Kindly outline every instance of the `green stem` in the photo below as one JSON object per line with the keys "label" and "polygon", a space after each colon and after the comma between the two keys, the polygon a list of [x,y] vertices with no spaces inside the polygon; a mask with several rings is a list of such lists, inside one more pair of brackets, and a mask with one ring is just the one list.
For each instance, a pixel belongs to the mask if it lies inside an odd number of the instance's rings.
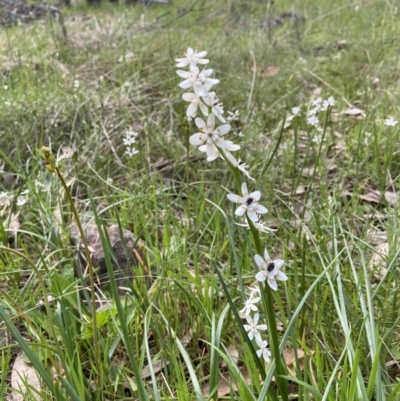
{"label": "green stem", "polygon": [[[54,166],[53,167],[57,175],[60,180],[65,191],[80,234],[83,245],[84,245],[86,258],[88,265],[89,274],[90,280],[91,302],[91,307],[93,326],[93,345],[95,360],[95,366],[100,367],[101,363],[100,350],[98,346],[98,335],[96,315],[95,283],[94,267],[93,267],[91,255],[86,237],[77,211],[75,207],[74,202],[71,195],[67,185],[58,167]],[[98,389],[102,389],[101,374],[96,375],[98,382]]]}

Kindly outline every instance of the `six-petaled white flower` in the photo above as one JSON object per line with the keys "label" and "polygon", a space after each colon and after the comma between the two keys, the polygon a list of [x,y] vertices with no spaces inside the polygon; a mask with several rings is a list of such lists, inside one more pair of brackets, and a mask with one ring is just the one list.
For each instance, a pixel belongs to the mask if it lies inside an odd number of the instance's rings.
{"label": "six-petaled white flower", "polygon": [[219,80],[210,78],[208,77],[213,74],[213,69],[204,69],[200,72],[199,67],[194,67],[189,71],[177,70],[176,72],[180,77],[184,79],[179,85],[182,89],[186,89],[193,88],[195,93],[201,96],[205,96],[211,88],[215,84],[219,83]]}
{"label": "six-petaled white flower", "polygon": [[254,297],[252,292],[250,297],[246,300],[244,304],[244,308],[240,311],[239,312],[240,316],[243,317],[249,316],[252,311],[255,312],[258,310],[257,303],[260,301],[261,297]]}
{"label": "six-petaled white flower", "polygon": [[196,126],[200,129],[201,133],[196,133],[189,138],[190,143],[195,146],[199,146],[199,151],[206,152],[207,156],[213,159],[219,156],[215,152],[215,148],[218,147],[230,151],[235,151],[240,149],[240,146],[234,144],[230,141],[223,139],[223,136],[229,132],[232,126],[226,124],[216,127],[215,126],[215,118],[214,114],[209,114],[207,121],[207,124],[202,118],[196,118],[195,121]]}
{"label": "six-petaled white flower", "polygon": [[131,131],[127,131],[125,134],[125,138],[123,138],[123,143],[127,146],[134,144],[136,142],[136,138],[138,134],[137,132]]}
{"label": "six-petaled white flower", "polygon": [[255,262],[260,270],[255,277],[259,282],[264,282],[266,279],[271,289],[277,291],[277,284],[276,280],[285,281],[289,278],[280,270],[285,262],[281,259],[271,260],[271,259],[266,249],[264,251],[264,258],[257,254],[254,257]]}
{"label": "six-petaled white flower", "polygon": [[258,325],[259,317],[259,313],[255,313],[253,320],[250,316],[246,316],[246,320],[248,324],[245,324],[244,327],[248,334],[249,339],[252,340],[254,337],[256,341],[262,341],[260,332],[258,331],[263,331],[267,329],[267,325],[263,324]]}
{"label": "six-petaled white flower", "polygon": [[307,118],[307,123],[315,127],[317,127],[319,124],[319,119],[316,115],[312,115]]}
{"label": "six-petaled white flower", "polygon": [[263,356],[265,362],[269,362],[271,355],[271,353],[267,347],[268,347],[268,342],[264,340],[265,341],[257,341],[257,345],[259,346],[259,350],[256,351],[257,356],[259,357]]}
{"label": "six-petaled white flower", "polygon": [[301,112],[301,107],[297,106],[295,107],[294,107],[291,109],[293,116],[300,116]]}
{"label": "six-petaled white flower", "polygon": [[230,163],[235,167],[236,167],[245,175],[251,180],[255,181],[255,179],[250,176],[248,171],[246,170],[250,167],[248,165],[243,162],[239,157],[238,161],[230,152],[225,152],[225,154]]}
{"label": "six-petaled white flower", "polygon": [[245,181],[241,186],[242,196],[237,195],[233,194],[228,194],[227,196],[229,200],[240,205],[235,211],[235,215],[239,216],[243,216],[247,212],[248,218],[254,222],[258,220],[259,218],[258,214],[265,214],[268,210],[263,206],[258,203],[261,197],[261,191],[255,191],[249,194]]}
{"label": "six-petaled white flower", "polygon": [[210,61],[209,60],[204,58],[207,54],[207,52],[205,51],[198,52],[190,47],[189,47],[186,52],[184,58],[178,58],[174,60],[177,62],[176,67],[181,68],[185,67],[189,64],[191,68],[199,64],[206,64]]}

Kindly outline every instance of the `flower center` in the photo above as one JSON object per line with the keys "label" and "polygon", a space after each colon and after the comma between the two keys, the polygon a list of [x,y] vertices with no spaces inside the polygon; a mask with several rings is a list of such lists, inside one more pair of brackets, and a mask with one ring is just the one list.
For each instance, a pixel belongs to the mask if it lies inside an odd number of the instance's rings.
{"label": "flower center", "polygon": [[254,201],[254,199],[252,197],[248,197],[250,198],[247,198],[246,203],[249,207]]}
{"label": "flower center", "polygon": [[275,263],[273,262],[269,262],[267,265],[267,271],[271,273],[275,268]]}

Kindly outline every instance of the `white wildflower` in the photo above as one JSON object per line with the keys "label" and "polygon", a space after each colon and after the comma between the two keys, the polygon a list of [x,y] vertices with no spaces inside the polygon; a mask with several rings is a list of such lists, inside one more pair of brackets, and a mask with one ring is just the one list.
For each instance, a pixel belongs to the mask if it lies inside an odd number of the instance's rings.
{"label": "white wildflower", "polygon": [[259,313],[255,313],[253,320],[250,316],[246,316],[247,324],[244,325],[245,330],[248,332],[248,336],[251,341],[254,337],[257,341],[261,341],[261,335],[258,331],[263,331],[267,329],[267,325],[264,324],[258,325],[259,317]]}
{"label": "white wildflower", "polygon": [[16,205],[18,206],[22,206],[26,204],[28,200],[29,199],[25,196],[20,196],[17,198]]}
{"label": "white wildflower", "polygon": [[258,203],[261,197],[261,191],[256,191],[249,194],[247,189],[247,185],[244,181],[241,188],[242,196],[237,195],[233,194],[228,194],[227,196],[229,200],[240,205],[235,211],[235,215],[239,216],[243,216],[247,212],[248,218],[254,222],[259,219],[259,214],[264,214],[268,212],[266,208]]}
{"label": "white wildflower", "polygon": [[232,165],[237,168],[246,176],[251,180],[255,181],[255,179],[250,176],[248,171],[246,170],[250,167],[248,165],[243,162],[239,157],[238,161],[230,152],[225,152],[225,154]]}
{"label": "white wildflower", "polygon": [[239,145],[234,144],[230,141],[223,139],[223,136],[229,132],[231,128],[231,126],[227,124],[222,125],[216,128],[215,125],[215,115],[210,113],[207,120],[207,124],[202,118],[196,118],[195,121],[196,126],[203,132],[199,133],[196,133],[189,138],[190,143],[195,146],[199,146],[199,150],[206,153],[208,157],[214,160],[214,156],[219,157],[216,155],[215,148],[218,147],[230,151],[235,151],[240,149]]}
{"label": "white wildflower", "polygon": [[308,124],[313,126],[316,127],[319,125],[319,118],[317,116],[313,115],[307,118],[307,122]]}
{"label": "white wildflower", "polygon": [[228,111],[228,115],[227,120],[230,121],[234,121],[239,119],[240,114],[238,110],[234,110],[236,111]]}
{"label": "white wildflower", "polygon": [[202,51],[198,52],[190,47],[189,47],[186,52],[184,58],[178,58],[174,60],[177,62],[176,67],[181,68],[185,67],[190,64],[190,68],[194,67],[198,64],[207,64],[210,60],[203,58],[207,55],[207,51]]}
{"label": "white wildflower", "polygon": [[253,257],[260,271],[255,275],[257,281],[264,282],[266,279],[271,289],[277,291],[277,284],[276,280],[285,281],[289,278],[280,270],[285,262],[281,259],[271,260],[269,255],[266,249],[264,251],[264,258],[257,254]]}
{"label": "white wildflower", "polygon": [[245,301],[244,306],[244,307],[240,312],[239,310],[239,315],[243,318],[247,316],[249,316],[252,311],[254,312],[258,311],[257,303],[261,300],[261,297],[255,297],[251,296]]}
{"label": "white wildflower", "polygon": [[127,147],[126,151],[124,152],[130,157],[131,157],[138,153],[138,150],[137,149],[133,147],[131,148],[132,147]]}
{"label": "white wildflower", "polygon": [[265,341],[257,341],[257,346],[258,344],[259,348],[256,352],[257,356],[259,357],[263,356],[265,362],[269,362],[271,355],[271,353],[267,347],[268,346],[268,342],[264,340]]}
{"label": "white wildflower", "polygon": [[291,109],[292,113],[292,115],[296,117],[296,116],[300,116],[301,114],[301,107],[297,106],[295,107],[294,107]]}
{"label": "white wildflower", "polygon": [[193,88],[194,92],[200,96],[206,95],[213,85],[219,83],[219,80],[210,78],[208,77],[213,74],[213,69],[204,69],[200,72],[199,67],[194,67],[189,71],[177,70],[176,72],[180,77],[184,79],[179,85],[182,89],[186,89]]}
{"label": "white wildflower", "polygon": [[133,131],[127,131],[125,134],[125,138],[123,138],[123,143],[127,146],[129,146],[135,143],[138,133]]}
{"label": "white wildflower", "polygon": [[398,121],[393,118],[394,117],[387,117],[389,118],[385,119],[384,124],[386,126],[393,126],[393,127],[397,125]]}

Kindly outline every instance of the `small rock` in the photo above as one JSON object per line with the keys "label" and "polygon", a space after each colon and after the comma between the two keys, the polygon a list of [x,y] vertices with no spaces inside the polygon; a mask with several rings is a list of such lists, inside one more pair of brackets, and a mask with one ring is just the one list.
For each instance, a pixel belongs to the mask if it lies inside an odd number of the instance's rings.
{"label": "small rock", "polygon": [[[118,287],[130,287],[135,274],[140,267],[140,274],[145,274],[148,278],[147,283],[150,287],[152,274],[149,262],[154,260],[154,256],[147,248],[144,242],[129,230],[123,229],[120,231],[118,225],[112,225],[106,229],[110,244],[114,254],[110,257]],[[109,283],[108,274],[104,251],[101,242],[99,234],[99,228],[94,222],[84,225],[85,236],[90,249],[93,265],[96,269],[97,275],[99,277],[101,286],[105,285]],[[79,256],[79,262],[84,274],[87,275],[87,263],[85,259],[86,254],[81,239],[78,227],[74,224],[70,232],[70,242],[77,247]]]}

